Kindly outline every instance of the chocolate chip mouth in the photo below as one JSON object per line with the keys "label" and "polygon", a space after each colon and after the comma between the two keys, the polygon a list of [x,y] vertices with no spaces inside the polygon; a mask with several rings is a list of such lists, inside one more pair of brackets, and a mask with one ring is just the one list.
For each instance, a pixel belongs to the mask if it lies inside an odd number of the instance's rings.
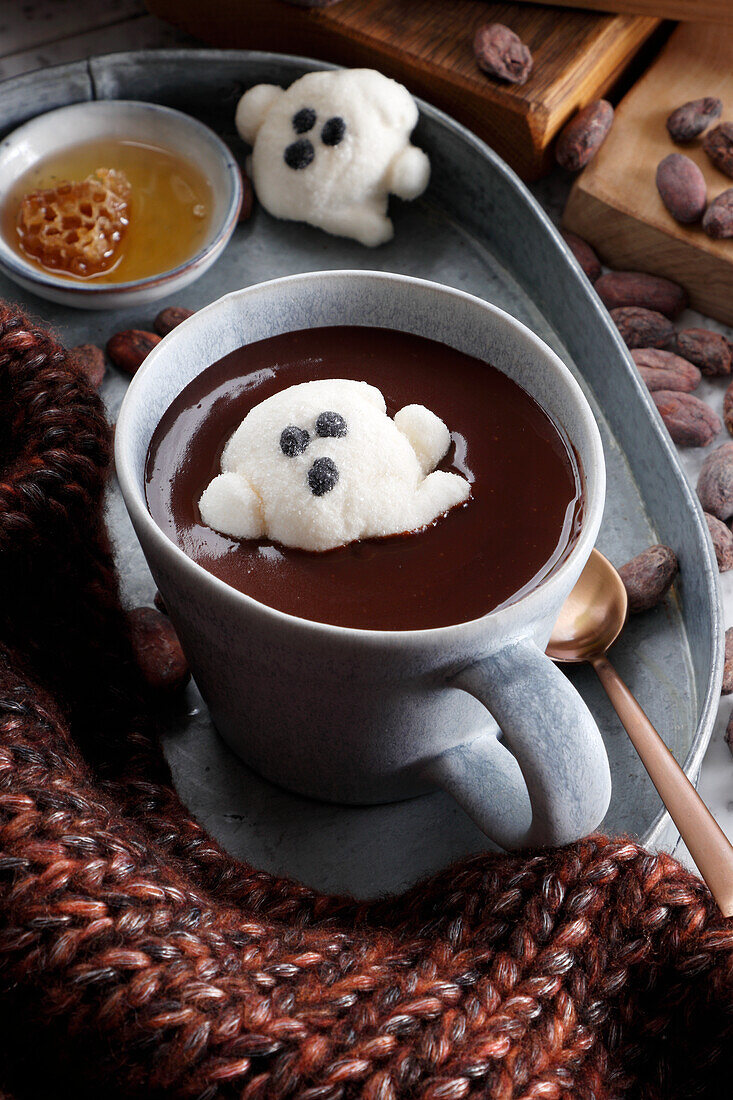
{"label": "chocolate chip mouth", "polygon": [[327,457],[322,457],[315,460],[307,475],[308,484],[313,495],[319,497],[324,495],[335,487],[339,479],[339,471],[333,460]]}
{"label": "chocolate chip mouth", "polygon": [[285,162],[291,169],[298,170],[307,168],[312,162],[315,156],[315,152],[314,147],[310,140],[302,138],[287,146],[284,152],[284,158]]}

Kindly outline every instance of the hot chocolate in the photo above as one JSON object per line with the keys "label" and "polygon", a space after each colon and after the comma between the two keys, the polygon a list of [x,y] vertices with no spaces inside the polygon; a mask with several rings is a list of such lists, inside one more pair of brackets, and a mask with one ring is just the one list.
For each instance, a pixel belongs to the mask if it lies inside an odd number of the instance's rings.
{"label": "hot chocolate", "polygon": [[[151,440],[146,469],[146,493],[149,511],[164,532],[195,561],[231,586],[270,606],[310,620],[365,629],[406,630],[445,626],[478,618],[536,587],[567,554],[577,538],[582,514],[582,480],[578,460],[560,430],[533,398],[498,370],[479,360],[425,338],[385,329],[337,326],[288,333],[242,347],[210,366],[188,385],[165,412]],[[291,548],[265,540],[233,539],[204,526],[197,502],[219,470],[222,450],[247,413],[262,401],[288,387],[314,380],[334,378],[364,381],[383,392],[390,415],[414,402],[426,405],[451,428],[451,447],[437,469],[461,475],[471,483],[471,497],[427,528],[412,534],[360,541],[321,553]]]}

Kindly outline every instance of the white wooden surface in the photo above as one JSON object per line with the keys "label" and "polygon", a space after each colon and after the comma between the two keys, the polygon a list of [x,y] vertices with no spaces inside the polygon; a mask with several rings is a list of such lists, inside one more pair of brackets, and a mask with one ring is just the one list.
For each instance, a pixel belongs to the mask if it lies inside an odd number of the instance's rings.
{"label": "white wooden surface", "polygon": [[[142,0],[0,0],[0,80],[52,64],[75,60],[97,54],[129,49],[189,44],[194,40],[146,13]],[[733,758],[724,741],[725,728],[731,709],[732,698],[722,700],[712,741],[702,769],[699,790],[729,836],[733,839]],[[559,221],[567,190],[564,180],[555,176],[535,186],[535,193],[554,219]],[[698,394],[721,413],[725,383],[713,380],[703,382]],[[700,451],[681,451],[683,468],[694,483],[705,454]],[[733,338],[733,332],[689,310],[679,323],[683,326],[709,326]],[[721,578],[727,622],[733,624],[733,571]],[[683,849],[676,855],[689,860]]]}

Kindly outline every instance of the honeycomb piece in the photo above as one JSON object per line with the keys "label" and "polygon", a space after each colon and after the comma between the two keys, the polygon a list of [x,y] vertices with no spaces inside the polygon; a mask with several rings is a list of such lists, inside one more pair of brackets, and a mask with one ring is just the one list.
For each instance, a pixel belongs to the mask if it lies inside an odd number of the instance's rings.
{"label": "honeycomb piece", "polygon": [[101,168],[81,182],[64,181],[54,188],[32,192],[23,198],[18,212],[17,227],[22,249],[46,267],[82,277],[94,275],[109,270],[115,261],[117,252],[129,222],[129,199],[131,187],[124,172]]}

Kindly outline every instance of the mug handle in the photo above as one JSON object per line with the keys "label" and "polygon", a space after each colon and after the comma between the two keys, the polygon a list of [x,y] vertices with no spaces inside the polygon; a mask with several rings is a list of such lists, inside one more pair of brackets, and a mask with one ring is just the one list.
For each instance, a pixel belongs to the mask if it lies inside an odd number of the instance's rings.
{"label": "mug handle", "polygon": [[597,726],[581,696],[551,660],[531,641],[518,641],[460,671],[447,683],[471,694],[489,710],[501,729],[487,732],[468,744],[458,745],[430,761],[422,773],[453,796],[484,833],[503,848],[563,845],[591,833],[603,819],[610,801],[611,783],[608,757]]}

